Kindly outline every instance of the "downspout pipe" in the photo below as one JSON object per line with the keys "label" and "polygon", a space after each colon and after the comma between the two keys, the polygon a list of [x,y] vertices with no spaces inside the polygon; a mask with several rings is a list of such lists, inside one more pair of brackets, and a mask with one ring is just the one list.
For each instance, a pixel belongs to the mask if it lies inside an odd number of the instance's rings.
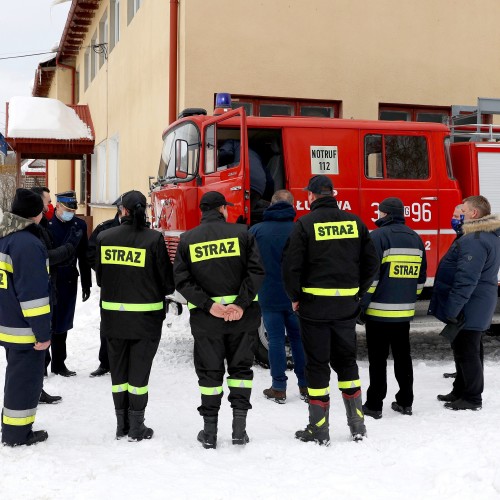
{"label": "downspout pipe", "polygon": [[[75,99],[76,101],[75,93],[76,71],[75,67],[68,65],[59,62],[59,54],[56,58],[56,67],[60,67],[65,69],[69,69],[71,72],[71,105],[75,105]],[[74,158],[71,162],[71,178],[70,182],[71,186],[70,189],[75,191],[75,162]]]}
{"label": "downspout pipe", "polygon": [[177,91],[178,87],[177,83],[178,77],[178,22],[179,0],[170,0],[170,18],[169,63],[169,100],[168,104],[169,114],[169,124],[173,123],[177,118]]}

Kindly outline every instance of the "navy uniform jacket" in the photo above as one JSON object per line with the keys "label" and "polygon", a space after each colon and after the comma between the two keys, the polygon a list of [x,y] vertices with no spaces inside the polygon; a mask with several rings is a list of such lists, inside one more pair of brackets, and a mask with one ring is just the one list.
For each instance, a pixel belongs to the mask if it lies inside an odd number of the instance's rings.
{"label": "navy uniform jacket", "polygon": [[405,225],[404,216],[388,216],[375,222],[380,227],[370,234],[381,263],[379,272],[367,293],[362,300],[361,307],[367,318],[374,321],[391,322],[405,322],[413,319],[415,312],[415,306],[418,295],[422,292],[426,279],[426,270],[427,266],[425,248],[420,236],[414,231]]}
{"label": "navy uniform jacket", "polygon": [[50,308],[50,292],[47,249],[38,238],[36,225],[30,220],[8,213],[0,214],[0,344],[6,347],[17,349],[32,349],[35,342],[44,342],[50,340],[51,313]]}
{"label": "navy uniform jacket", "polygon": [[489,326],[497,303],[498,285],[498,275],[500,264],[500,219],[498,215],[490,215],[481,218],[464,222],[463,228],[464,234],[461,238],[456,239],[440,262],[436,274],[433,293],[430,303],[428,313],[445,322],[456,318],[463,312],[465,319],[464,330],[485,331]]}
{"label": "navy uniform jacket", "polygon": [[97,245],[97,238],[101,232],[114,227],[118,227],[120,224],[120,220],[117,213],[114,218],[105,221],[101,223],[95,228],[90,237],[88,242],[87,257],[90,267],[95,270],[96,257]]}
{"label": "navy uniform jacket", "polygon": [[[76,249],[76,254],[73,258],[58,266],[56,279],[57,301],[53,314],[53,333],[62,333],[66,332],[73,327],[73,321],[76,303],[78,276],[81,275],[81,289],[90,289],[92,285],[91,274],[91,269],[87,259],[87,249],[88,245],[87,230],[87,225],[83,220],[75,216],[71,221],[66,222],[62,221],[55,214],[48,224],[48,228],[52,236],[54,247],[58,247],[65,244],[72,226],[76,226],[76,230],[80,229],[83,233],[79,243]],[[79,274],[76,265],[78,260]]]}

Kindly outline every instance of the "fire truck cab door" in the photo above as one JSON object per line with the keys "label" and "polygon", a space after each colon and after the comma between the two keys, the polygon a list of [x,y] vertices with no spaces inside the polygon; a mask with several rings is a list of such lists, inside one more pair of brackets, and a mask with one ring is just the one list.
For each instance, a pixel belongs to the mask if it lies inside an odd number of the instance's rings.
{"label": "fire truck cab door", "polygon": [[243,221],[249,222],[250,198],[250,183],[248,153],[248,141],[245,109],[241,107],[208,120],[203,124],[202,131],[203,158],[200,170],[201,185],[199,189],[199,198],[207,191],[217,191],[222,193],[228,202],[232,202],[235,206],[228,206],[228,222]]}

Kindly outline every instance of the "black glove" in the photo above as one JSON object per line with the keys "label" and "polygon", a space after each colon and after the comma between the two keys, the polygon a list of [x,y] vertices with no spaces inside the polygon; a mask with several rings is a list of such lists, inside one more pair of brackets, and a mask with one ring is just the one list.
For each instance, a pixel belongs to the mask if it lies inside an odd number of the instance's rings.
{"label": "black glove", "polygon": [[463,327],[465,323],[465,318],[462,312],[457,318],[446,318],[446,325],[440,333],[440,335],[447,339],[452,343],[455,339],[458,334]]}
{"label": "black glove", "polygon": [[70,230],[67,238],[66,243],[67,243],[71,244],[75,249],[77,247],[80,241],[83,234],[82,230],[78,229],[73,225]]}
{"label": "black glove", "polygon": [[90,295],[90,288],[82,288],[82,302],[84,302],[89,299]]}

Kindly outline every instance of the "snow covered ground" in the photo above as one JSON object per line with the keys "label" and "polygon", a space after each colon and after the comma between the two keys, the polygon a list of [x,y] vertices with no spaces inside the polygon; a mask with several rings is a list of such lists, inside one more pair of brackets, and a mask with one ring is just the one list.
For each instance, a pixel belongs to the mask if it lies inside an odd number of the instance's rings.
{"label": "snow covered ground", "polygon": [[[500,415],[500,369],[494,348],[486,358],[484,404],[482,412],[455,412],[444,410],[435,395],[449,392],[450,382],[442,377],[442,372],[454,370],[450,357],[433,359],[428,350],[414,350],[415,388],[414,414],[410,417],[397,414],[389,408],[397,387],[393,376],[389,376],[389,390],[383,419],[367,419],[368,438],[361,443],[350,442],[341,395],[332,389],[331,428],[332,445],[327,448],[299,442],[293,438],[294,432],[307,424],[307,407],[299,398],[292,371],[289,375],[288,403],[281,406],[264,399],[261,391],[270,385],[269,372],[256,366],[252,406],[248,421],[248,431],[251,441],[245,448],[231,445],[231,413],[226,398],[220,415],[218,449],[204,451],[195,438],[203,422],[196,410],[199,394],[191,356],[192,345],[187,313],[180,317],[168,315],[160,348],[152,369],[146,421],[155,431],[152,441],[136,443],[114,440],[115,424],[109,376],[93,379],[87,375],[98,366],[99,325],[98,288],[94,287],[87,303],[78,302],[74,329],[68,337],[69,355],[67,365],[79,374],[69,379],[51,375],[45,382],[46,391],[64,396],[63,404],[39,407],[34,428],[48,430],[49,441],[34,447],[0,448],[0,499],[7,499],[209,499],[296,499],[300,498],[399,499],[403,498],[434,499],[500,498],[500,434],[498,430]],[[368,382],[367,361],[360,361],[361,378],[365,388]],[[0,385],[4,379],[5,359],[0,354]]]}

